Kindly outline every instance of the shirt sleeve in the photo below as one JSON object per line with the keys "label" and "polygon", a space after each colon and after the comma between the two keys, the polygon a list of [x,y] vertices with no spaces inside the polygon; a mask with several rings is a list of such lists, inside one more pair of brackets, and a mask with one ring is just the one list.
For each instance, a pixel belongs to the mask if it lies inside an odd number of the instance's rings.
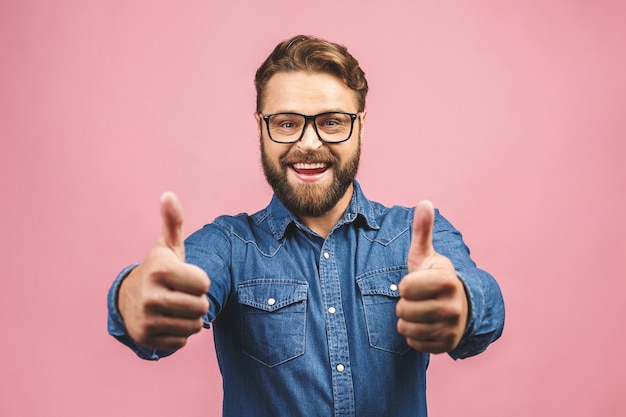
{"label": "shirt sleeve", "polygon": [[463,282],[468,299],[469,310],[468,321],[464,335],[456,349],[448,354],[454,359],[461,359],[476,355],[484,351],[487,347],[501,336],[503,330],[505,314],[503,297],[499,286],[494,278],[487,272],[478,268],[475,263],[470,257],[470,251],[463,241],[461,235],[437,210],[433,235],[433,242],[436,251],[449,258],[455,267],[458,276]]}

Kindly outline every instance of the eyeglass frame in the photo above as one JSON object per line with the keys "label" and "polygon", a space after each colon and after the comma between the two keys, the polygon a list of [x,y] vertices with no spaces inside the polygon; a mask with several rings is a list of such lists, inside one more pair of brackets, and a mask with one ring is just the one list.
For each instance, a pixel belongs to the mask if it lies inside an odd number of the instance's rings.
{"label": "eyeglass frame", "polygon": [[[351,138],[354,130],[354,121],[364,112],[352,113],[337,111],[328,111],[313,115],[306,115],[294,112],[279,112],[266,115],[260,112],[257,113],[265,122],[268,136],[273,142],[281,144],[294,144],[301,140],[305,132],[309,121],[311,121],[315,132],[320,141],[329,144],[334,144],[346,142]],[[319,116],[329,115],[327,114],[341,114],[350,116],[351,122],[350,132],[347,138],[340,141],[328,141],[323,139],[319,133],[316,122],[316,118]],[[302,131],[298,139],[287,142],[281,142],[274,139],[271,134],[269,126],[269,120],[271,117],[278,115],[295,115],[303,117],[305,119]]]}

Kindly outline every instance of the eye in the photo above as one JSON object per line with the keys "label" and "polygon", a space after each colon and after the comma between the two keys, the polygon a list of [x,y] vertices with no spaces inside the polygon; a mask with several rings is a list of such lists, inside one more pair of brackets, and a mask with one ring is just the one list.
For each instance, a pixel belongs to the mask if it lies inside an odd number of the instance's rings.
{"label": "eye", "polygon": [[293,122],[288,116],[284,115],[275,115],[271,117],[270,121],[272,126],[275,127],[288,127],[294,124],[293,123]]}
{"label": "eye", "polygon": [[297,134],[302,128],[304,121],[303,117],[297,114],[285,113],[280,113],[271,116],[269,120],[269,126],[270,130],[273,135],[293,135]]}
{"label": "eye", "polygon": [[341,113],[329,113],[318,116],[317,123],[318,128],[324,131],[329,133],[342,132],[347,128],[349,128],[350,124],[349,116],[347,116]]}

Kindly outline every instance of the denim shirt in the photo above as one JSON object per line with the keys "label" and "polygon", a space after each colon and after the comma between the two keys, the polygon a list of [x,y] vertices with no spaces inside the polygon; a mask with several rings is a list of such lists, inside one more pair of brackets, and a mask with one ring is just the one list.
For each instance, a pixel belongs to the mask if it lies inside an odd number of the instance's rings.
{"label": "denim shirt", "polygon": [[[387,208],[366,198],[355,180],[355,191],[346,212],[325,239],[306,227],[274,197],[267,207],[254,215],[222,216],[191,235],[185,242],[187,261],[204,269],[212,280],[209,292],[210,309],[205,319],[205,328],[212,324],[218,361],[223,378],[223,416],[372,416],[426,416],[426,372],[430,356],[410,348],[396,329],[397,319],[395,312],[399,282],[407,272],[407,256],[411,238],[412,208],[397,207]],[[459,232],[435,210],[433,237],[434,249],[451,260],[468,293],[470,316],[461,344],[449,355],[456,359],[478,354],[501,335],[504,321],[504,304],[499,287],[490,275],[476,267]],[[142,358],[155,360],[172,353],[148,350],[134,343],[128,336],[114,301],[118,286],[132,266],[120,273],[109,293],[109,332],[132,349]]]}

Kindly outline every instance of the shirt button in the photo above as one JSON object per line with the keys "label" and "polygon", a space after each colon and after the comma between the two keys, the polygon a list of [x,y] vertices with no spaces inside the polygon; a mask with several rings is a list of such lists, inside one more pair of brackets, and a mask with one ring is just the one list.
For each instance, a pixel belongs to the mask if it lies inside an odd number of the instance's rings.
{"label": "shirt button", "polygon": [[336,310],[334,307],[330,307],[329,306],[328,311],[330,314],[335,314]]}
{"label": "shirt button", "polygon": [[328,252],[324,252],[323,256],[325,260],[326,259],[329,259],[330,256]]}
{"label": "shirt button", "polygon": [[390,286],[390,290],[395,292],[396,291],[398,290],[398,286],[395,284],[391,284]]}
{"label": "shirt button", "polygon": [[345,369],[344,365],[340,364],[338,364],[336,368],[338,372],[343,373]]}
{"label": "shirt button", "polygon": [[276,300],[274,298],[270,298],[267,300],[267,304],[271,306],[273,306],[275,304]]}

